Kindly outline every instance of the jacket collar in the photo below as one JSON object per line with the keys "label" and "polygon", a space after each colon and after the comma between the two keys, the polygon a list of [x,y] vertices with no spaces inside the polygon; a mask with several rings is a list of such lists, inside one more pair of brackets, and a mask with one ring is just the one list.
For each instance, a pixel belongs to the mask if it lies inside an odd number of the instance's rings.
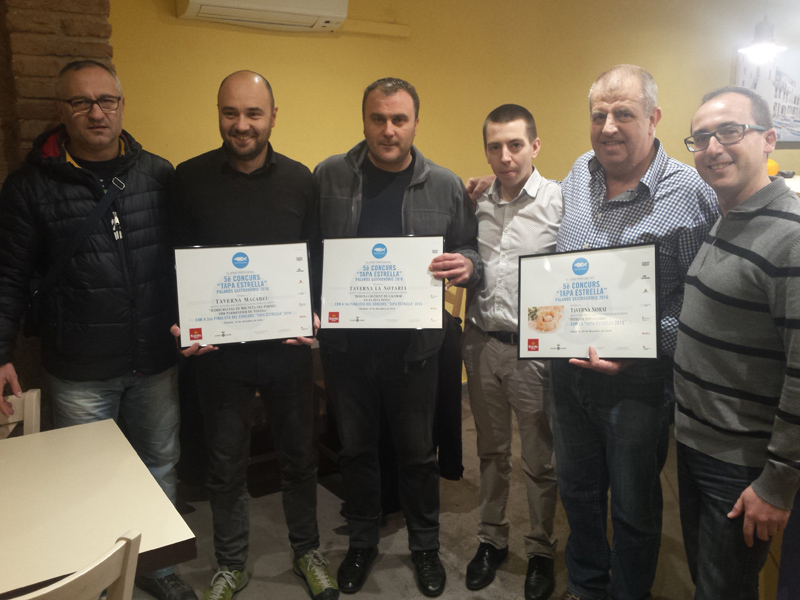
{"label": "jacket collar", "polygon": [[[60,125],[39,135],[34,142],[33,148],[29,153],[26,160],[35,164],[40,164],[46,162],[60,164],[69,164],[76,168],[81,168],[66,149],[66,144],[69,138],[64,125]],[[142,147],[132,137],[129,133],[123,130],[119,138],[120,150],[120,156],[133,158]]]}
{"label": "jacket collar", "polygon": [[[360,176],[362,175],[361,165],[367,157],[368,149],[365,141],[362,140],[347,152],[345,156],[346,162],[355,173]],[[410,184],[411,186],[419,184],[425,181],[430,171],[428,163],[420,151],[413,145],[411,151],[414,157],[414,168]]]}

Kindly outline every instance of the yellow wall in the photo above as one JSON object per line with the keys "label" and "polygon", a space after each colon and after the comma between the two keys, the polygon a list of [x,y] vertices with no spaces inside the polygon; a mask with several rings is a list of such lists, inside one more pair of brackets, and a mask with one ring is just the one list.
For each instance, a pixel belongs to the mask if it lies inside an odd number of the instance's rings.
{"label": "yellow wall", "polygon": [[[125,126],[149,149],[176,163],[219,145],[215,108],[217,84],[230,72],[247,67],[260,72],[272,81],[279,113],[272,140],[276,149],[312,167],[329,154],[344,152],[361,138],[360,104],[363,88],[376,78],[389,75],[405,78],[415,84],[421,96],[420,124],[416,142],[425,155],[464,177],[489,171],[482,153],[480,128],[485,115],[500,103],[517,102],[530,108],[536,117],[543,146],[536,164],[547,177],[561,179],[579,154],[589,149],[587,89],[598,74],[616,63],[631,62],[647,68],[657,80],[663,117],[657,133],[669,154],[691,165],[691,156],[681,144],[703,92],[730,83],[737,47],[751,40],[755,22],[763,17],[765,6],[746,0],[350,0],[349,18],[367,21],[394,22],[410,26],[410,38],[393,38],[353,34],[294,34],[256,30],[175,18],[174,0],[111,0],[114,57],[127,97]],[[768,5],[777,38],[796,45],[800,39],[800,1],[772,0]],[[800,150],[782,150],[773,155],[783,168],[800,172]]]}

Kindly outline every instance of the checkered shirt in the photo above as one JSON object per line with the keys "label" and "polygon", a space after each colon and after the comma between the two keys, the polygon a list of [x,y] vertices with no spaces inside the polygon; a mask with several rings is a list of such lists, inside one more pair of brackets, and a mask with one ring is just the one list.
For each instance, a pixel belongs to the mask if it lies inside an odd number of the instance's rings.
{"label": "checkered shirt", "polygon": [[580,156],[562,183],[564,215],[557,239],[557,251],[561,252],[653,242],[659,242],[659,272],[658,283],[661,330],[661,353],[670,356],[674,354],[686,273],[706,235],[718,217],[717,199],[713,191],[699,176],[695,169],[667,156],[656,138],[656,154],[650,166],[636,187],[606,202],[605,171],[592,151]]}

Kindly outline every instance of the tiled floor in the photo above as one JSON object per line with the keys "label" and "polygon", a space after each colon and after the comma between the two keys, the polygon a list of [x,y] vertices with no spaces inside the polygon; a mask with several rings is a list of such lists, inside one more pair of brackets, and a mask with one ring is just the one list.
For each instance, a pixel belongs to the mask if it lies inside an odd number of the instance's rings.
{"label": "tiled floor", "polygon": [[[447,570],[448,582],[442,599],[501,600],[522,598],[524,577],[527,565],[522,537],[526,527],[527,513],[524,485],[518,459],[519,445],[517,439],[514,446],[515,458],[508,514],[512,529],[509,560],[500,569],[494,583],[479,592],[468,591],[464,584],[464,571],[476,548],[477,499],[479,478],[478,463],[475,453],[475,430],[468,403],[464,402],[463,421],[465,474],[460,482],[441,480],[441,556]],[[237,600],[260,599],[305,600],[309,597],[300,579],[292,573],[289,546],[279,493],[250,500],[251,531],[250,568],[252,576],[249,586],[236,596]],[[661,556],[653,593],[656,600],[691,600],[692,587],[684,556],[679,519],[674,443],[662,479],[665,506]],[[423,597],[415,587],[403,518],[393,514],[383,529],[379,556],[365,586],[354,598],[391,600]],[[184,516],[197,537],[198,559],[179,566],[179,571],[201,596],[215,568],[211,535],[211,519],[208,501],[191,502],[194,512]],[[337,489],[336,475],[318,487],[318,516],[323,554],[329,559],[334,572],[347,550],[346,524],[339,514],[341,501],[326,488]],[[568,534],[566,518],[559,503],[555,528],[560,542],[556,559],[557,587],[553,598],[560,598],[567,587],[562,546]],[[134,598],[144,600],[150,596],[136,589]]]}

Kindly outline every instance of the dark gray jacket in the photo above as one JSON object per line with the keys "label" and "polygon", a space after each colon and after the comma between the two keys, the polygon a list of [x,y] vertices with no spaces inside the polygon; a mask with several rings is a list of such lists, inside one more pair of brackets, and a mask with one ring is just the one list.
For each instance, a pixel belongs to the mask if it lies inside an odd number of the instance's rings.
{"label": "dark gray jacket", "polygon": [[[483,272],[483,264],[477,249],[477,224],[472,203],[461,181],[454,173],[427,160],[416,148],[412,147],[415,159],[413,176],[403,199],[402,219],[403,235],[444,236],[445,252],[458,253],[473,261],[473,273],[465,287],[473,287],[480,282]],[[323,239],[356,237],[362,205],[362,165],[367,153],[367,145],[363,140],[346,154],[331,156],[318,165],[314,172],[319,195],[320,225]],[[414,332],[406,356],[409,361],[424,360],[437,352],[444,336],[443,330],[418,330]],[[347,345],[345,333],[340,330],[321,331],[319,337],[322,344],[339,351],[346,350]]]}

